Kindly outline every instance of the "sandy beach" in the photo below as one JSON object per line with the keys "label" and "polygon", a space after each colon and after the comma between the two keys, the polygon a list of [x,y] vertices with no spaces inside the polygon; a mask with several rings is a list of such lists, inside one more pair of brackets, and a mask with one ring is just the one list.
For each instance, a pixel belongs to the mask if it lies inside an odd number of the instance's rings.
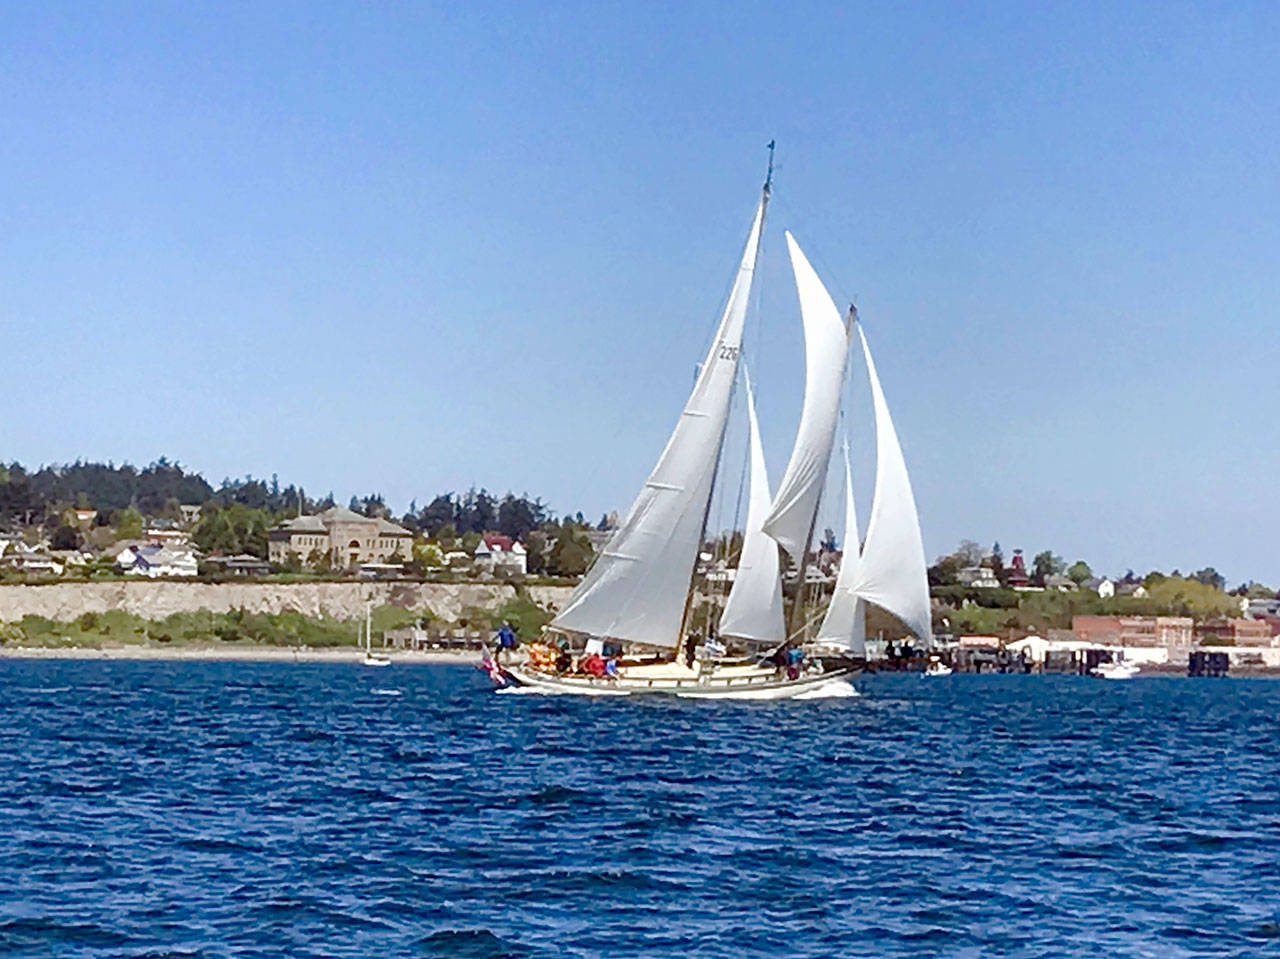
{"label": "sandy beach", "polygon": [[[208,644],[172,646],[149,646],[120,644],[95,648],[83,647],[0,646],[0,659],[146,660],[191,661],[296,662],[354,663],[363,660],[364,650],[353,647],[326,648],[222,645]],[[471,663],[479,661],[480,653],[472,650],[451,651],[445,650],[427,651],[383,650],[378,648],[377,653],[389,656],[393,663],[425,664],[436,663]]]}

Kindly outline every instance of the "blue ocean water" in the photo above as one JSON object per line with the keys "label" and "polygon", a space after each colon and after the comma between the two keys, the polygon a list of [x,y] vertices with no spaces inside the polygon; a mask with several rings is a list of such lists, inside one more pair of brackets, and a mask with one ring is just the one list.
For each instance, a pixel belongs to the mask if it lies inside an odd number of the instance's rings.
{"label": "blue ocean water", "polygon": [[1195,956],[1280,955],[1280,682],[1155,679],[1116,683],[1070,677],[865,677],[860,698],[767,704],[496,695],[471,667],[0,661],[0,955],[76,957],[292,957]]}

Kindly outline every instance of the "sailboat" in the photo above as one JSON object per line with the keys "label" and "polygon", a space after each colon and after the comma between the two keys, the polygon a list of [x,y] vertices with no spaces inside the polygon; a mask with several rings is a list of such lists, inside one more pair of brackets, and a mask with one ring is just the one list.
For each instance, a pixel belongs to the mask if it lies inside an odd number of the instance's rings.
{"label": "sailboat", "polygon": [[386,667],[392,663],[388,655],[374,653],[372,649],[371,630],[371,604],[366,603],[366,615],[364,623],[365,654],[362,660],[363,666],[376,667]]}
{"label": "sailboat", "polygon": [[[916,509],[902,453],[855,309],[843,317],[792,234],[785,237],[797,288],[805,343],[805,393],[800,421],[789,461],[776,491],[771,496],[753,394],[744,367],[748,434],[748,510],[736,572],[721,614],[698,627],[695,614],[707,605],[698,584],[697,565],[706,535],[741,357],[743,332],[772,182],[772,143],[769,168],[728,300],[687,402],[661,455],[620,526],[522,664],[503,667],[508,681],[548,692],[605,695],[656,693],[702,698],[782,699],[809,693],[832,680],[855,673],[865,658],[865,602],[885,608],[928,645],[931,637],[926,568]],[[847,362],[855,329],[862,345],[875,413],[877,464],[875,494],[865,543],[860,544],[846,443],[846,517],[844,554],[834,594],[816,636],[810,637],[804,597],[811,543],[840,418]],[[789,625],[784,614],[784,559],[798,570]]]}

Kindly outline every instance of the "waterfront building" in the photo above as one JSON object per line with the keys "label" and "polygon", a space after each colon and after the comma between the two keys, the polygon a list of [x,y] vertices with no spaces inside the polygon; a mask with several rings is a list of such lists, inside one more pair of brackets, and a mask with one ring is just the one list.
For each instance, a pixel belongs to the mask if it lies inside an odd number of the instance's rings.
{"label": "waterfront building", "polygon": [[409,559],[412,555],[413,534],[398,525],[382,518],[366,517],[342,506],[334,506],[317,514],[300,516],[285,522],[268,532],[268,560],[277,565],[287,562],[291,552],[302,562],[312,562],[314,557],[326,557],[334,568],[350,568],[366,563]]}
{"label": "waterfront building", "polygon": [[1216,643],[1240,646],[1270,646],[1275,644],[1270,624],[1261,619],[1223,618],[1203,622],[1196,625],[1194,631],[1197,642],[1212,645]]}
{"label": "waterfront building", "polygon": [[1192,645],[1194,637],[1194,623],[1190,617],[1168,616],[1074,616],[1072,622],[1075,640],[1093,645],[1146,647],[1185,651]]}

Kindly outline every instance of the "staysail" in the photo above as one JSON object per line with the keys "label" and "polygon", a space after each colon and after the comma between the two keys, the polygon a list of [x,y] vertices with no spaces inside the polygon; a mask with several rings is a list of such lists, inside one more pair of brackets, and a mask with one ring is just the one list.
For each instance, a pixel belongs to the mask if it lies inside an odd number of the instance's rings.
{"label": "staysail", "polygon": [[554,620],[551,628],[667,648],[678,647],[685,607],[709,504],[738,364],[742,335],[768,196],[767,184],[752,224],[735,281],[716,333],[682,414],[657,463],[622,524]]}
{"label": "staysail", "polygon": [[866,339],[859,324],[858,330],[869,377],[875,417],[877,466],[874,498],[866,537],[852,590],[856,595],[894,614],[923,642],[931,643],[931,615],[926,563],[917,510],[903,455]]}
{"label": "staysail", "polygon": [[719,625],[719,635],[770,644],[780,644],[786,637],[777,545],[761,530],[762,523],[770,508],[771,498],[762,443],[749,379],[746,386],[750,441],[748,507],[744,539],[734,580]]}
{"label": "staysail", "polygon": [[794,562],[801,562],[808,547],[819,498],[825,481],[840,405],[848,347],[848,332],[832,299],[789,231],[786,238],[797,286],[805,337],[806,379],[801,419],[792,453],[769,514],[763,524],[764,531],[784,548]]}
{"label": "staysail", "polygon": [[865,655],[865,603],[852,589],[859,575],[860,555],[860,544],[852,481],[849,451],[847,441],[844,448],[845,478],[845,523],[842,558],[832,598],[816,637],[819,643],[841,647],[857,655]]}

